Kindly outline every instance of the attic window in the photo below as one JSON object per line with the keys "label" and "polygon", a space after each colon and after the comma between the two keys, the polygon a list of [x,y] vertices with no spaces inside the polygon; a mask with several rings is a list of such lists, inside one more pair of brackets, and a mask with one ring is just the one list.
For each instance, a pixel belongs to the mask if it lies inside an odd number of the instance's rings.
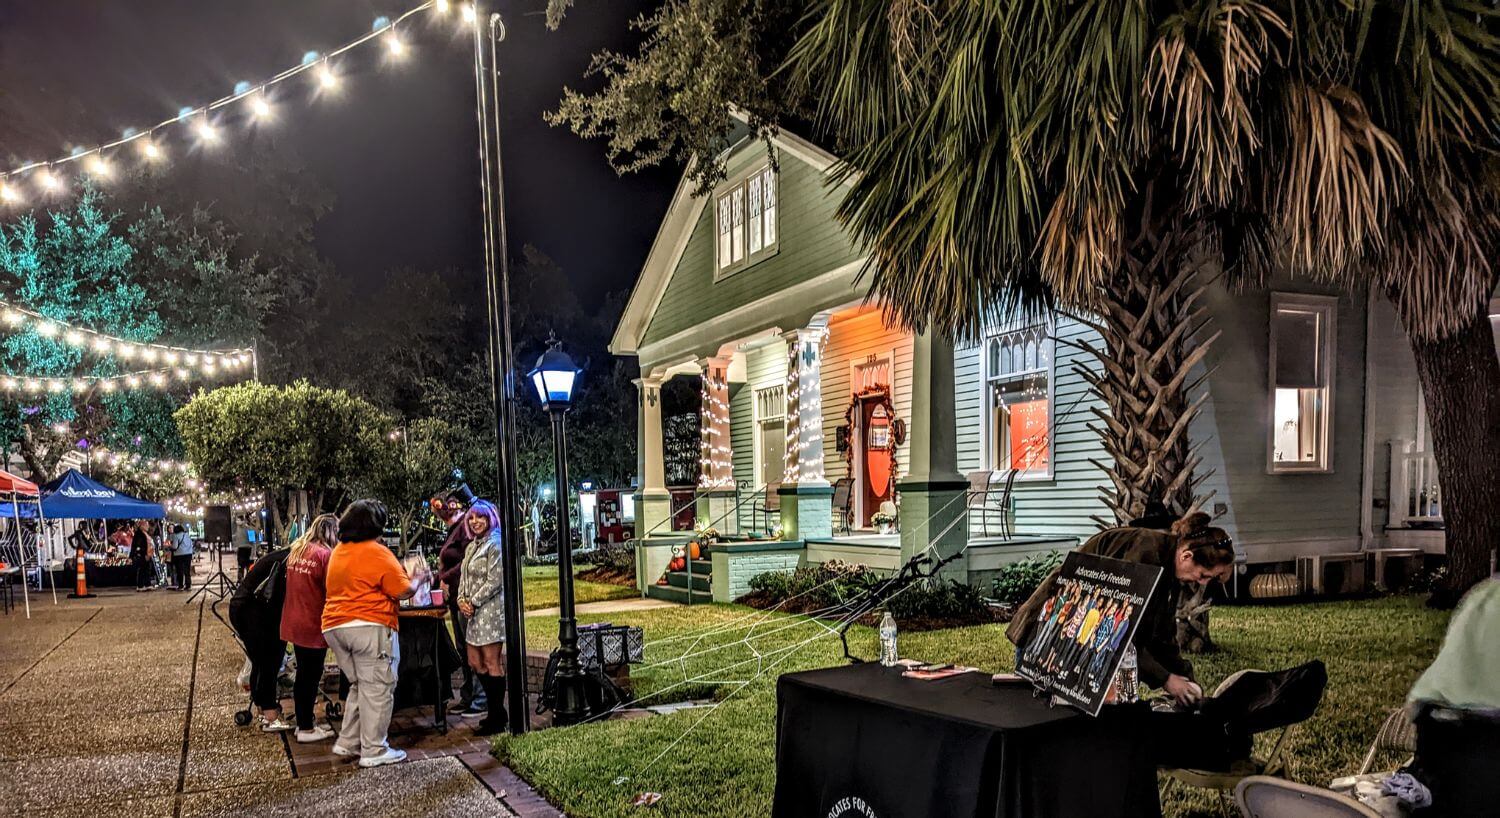
{"label": "attic window", "polygon": [[775,252],[778,239],[776,173],[768,164],[721,189],[716,197],[716,218],[717,230],[716,253],[718,274],[723,275],[751,265]]}

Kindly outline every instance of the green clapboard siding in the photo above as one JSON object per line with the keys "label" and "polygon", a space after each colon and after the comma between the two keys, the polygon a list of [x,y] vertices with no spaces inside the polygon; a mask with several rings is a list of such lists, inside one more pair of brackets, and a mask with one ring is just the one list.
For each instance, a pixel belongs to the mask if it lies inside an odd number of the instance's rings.
{"label": "green clapboard siding", "polygon": [[[829,189],[817,169],[783,152],[779,157],[778,214],[778,252],[715,283],[715,240],[714,209],[712,201],[705,204],[660,302],[642,339],[645,345],[698,325],[707,319],[856,261],[861,256],[833,216],[843,191]],[[764,165],[767,159],[765,146],[751,141],[738,149],[728,164],[730,179]]]}
{"label": "green clapboard siding", "polygon": [[[1103,471],[1089,461],[1103,459],[1106,454],[1096,434],[1086,426],[1092,417],[1091,408],[1103,404],[1088,393],[1087,385],[1075,370],[1075,365],[1097,366],[1087,354],[1060,342],[1055,345],[1054,443],[1052,479],[1017,482],[1015,489],[1015,528],[1016,534],[1087,538],[1099,529],[1092,516],[1109,517],[1100,492],[1109,482]],[[984,397],[982,347],[970,346],[955,348],[955,392],[957,461],[960,472],[966,474],[984,468],[982,422],[984,414]],[[1098,345],[1098,334],[1077,322],[1059,316],[1054,333],[1058,339]],[[971,536],[980,536],[984,530],[976,514],[971,516]],[[990,534],[997,532],[998,512],[990,519]]]}

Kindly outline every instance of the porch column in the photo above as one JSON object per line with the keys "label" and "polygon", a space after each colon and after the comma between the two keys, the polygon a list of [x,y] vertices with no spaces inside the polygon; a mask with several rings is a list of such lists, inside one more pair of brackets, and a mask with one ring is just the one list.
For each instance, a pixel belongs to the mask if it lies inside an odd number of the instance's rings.
{"label": "porch column", "polygon": [[698,529],[712,527],[723,533],[737,532],[738,516],[734,511],[736,496],[731,442],[728,371],[731,361],[728,357],[711,357],[703,362],[700,417],[700,471],[697,507]]}
{"label": "porch column", "polygon": [[816,325],[784,332],[788,358],[786,390],[786,443],[784,477],[778,492],[780,496],[780,519],[785,540],[801,540],[832,537],[831,504],[833,490],[824,473],[823,424],[821,385],[821,359],[829,331],[826,326]]}
{"label": "porch column", "polygon": [[664,481],[664,444],[661,414],[661,378],[637,378],[634,382],[638,390],[638,473],[640,481],[636,501],[636,533],[638,537],[645,537],[655,533],[665,533],[670,531],[669,515],[671,498]]}
{"label": "porch column", "polygon": [[[900,525],[903,562],[932,545],[936,557],[945,557],[965,549],[968,533],[965,493],[968,481],[957,471],[953,345],[929,330],[913,337],[912,402],[906,475],[896,483],[900,496]],[[945,568],[943,575],[962,582],[967,580],[967,558],[962,556]]]}

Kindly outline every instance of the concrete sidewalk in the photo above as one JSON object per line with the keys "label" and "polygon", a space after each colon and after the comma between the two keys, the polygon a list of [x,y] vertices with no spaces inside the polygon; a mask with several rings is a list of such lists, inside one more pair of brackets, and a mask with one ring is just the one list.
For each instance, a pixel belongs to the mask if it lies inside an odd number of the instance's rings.
{"label": "concrete sidewalk", "polygon": [[[517,815],[479,778],[495,779],[493,760],[478,772],[456,756],[427,758],[365,771],[350,764],[299,773],[293,766],[285,737],[234,726],[233,714],[247,705],[247,696],[234,681],[243,658],[228,628],[201,601],[185,604],[186,593],[101,589],[96,599],[33,602],[31,621],[17,611],[0,621],[0,813],[45,816],[217,816],[221,815],[500,816]],[[530,809],[519,807],[527,815],[538,814],[533,793]]]}

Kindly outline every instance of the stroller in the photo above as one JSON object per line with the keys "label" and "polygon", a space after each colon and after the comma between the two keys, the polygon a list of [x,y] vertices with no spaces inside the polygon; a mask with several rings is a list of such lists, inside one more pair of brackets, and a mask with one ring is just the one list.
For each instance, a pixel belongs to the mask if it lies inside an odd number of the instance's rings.
{"label": "stroller", "polygon": [[[230,630],[245,659],[235,680],[248,695],[251,663],[248,649],[240,635],[234,627],[219,611],[217,606],[223,600],[215,600],[210,606],[213,615]],[[342,703],[329,695],[327,691],[330,679],[339,677],[338,667],[325,664],[322,682],[318,687],[319,696],[323,702],[325,716],[331,720],[340,720],[343,715]],[[296,667],[295,657],[290,653],[284,653],[282,663],[277,680],[277,698],[286,698],[292,694]],[[245,708],[236,711],[233,716],[234,722],[239,727],[248,727],[254,719],[254,705],[252,700]]]}

